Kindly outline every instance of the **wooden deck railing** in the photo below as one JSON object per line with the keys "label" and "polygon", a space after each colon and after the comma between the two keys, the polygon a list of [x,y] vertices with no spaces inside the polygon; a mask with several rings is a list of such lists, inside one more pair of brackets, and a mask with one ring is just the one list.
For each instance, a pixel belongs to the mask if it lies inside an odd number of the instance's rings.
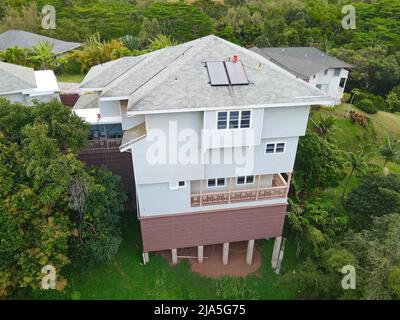
{"label": "wooden deck railing", "polygon": [[224,191],[208,193],[194,194],[191,195],[191,207],[210,205],[225,204],[238,202],[249,201],[263,200],[277,198],[283,198],[287,197],[288,191],[288,183],[284,179],[281,174],[273,174],[272,186],[267,188],[259,188],[257,182],[257,187],[253,189]]}
{"label": "wooden deck railing", "polygon": [[107,139],[102,139],[88,140],[88,149],[111,149],[118,148],[121,144],[122,138],[111,138]]}

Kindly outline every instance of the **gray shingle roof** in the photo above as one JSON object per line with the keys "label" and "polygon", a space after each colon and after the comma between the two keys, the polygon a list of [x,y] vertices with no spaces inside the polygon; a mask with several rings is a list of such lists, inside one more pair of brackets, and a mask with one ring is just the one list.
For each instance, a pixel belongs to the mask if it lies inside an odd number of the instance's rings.
{"label": "gray shingle roof", "polygon": [[[310,85],[298,79],[290,73],[256,53],[236,45],[213,35],[211,35],[179,45],[162,49],[137,57],[142,60],[135,64],[120,61],[121,65],[126,63],[126,71],[107,84],[101,91],[101,97],[129,97],[128,111],[137,113],[169,111],[185,109],[214,109],[232,107],[272,104],[298,104],[305,103],[310,104],[320,101],[332,101],[323,92]],[[249,85],[227,86],[214,87],[210,85],[207,71],[204,65],[205,61],[220,61],[227,60],[234,55],[238,55],[239,59],[243,64],[250,83]],[[102,84],[112,79],[116,74],[105,80],[106,73],[100,71],[98,66],[91,72],[90,81]],[[120,64],[119,69],[124,69]]]}
{"label": "gray shingle roof", "polygon": [[98,94],[96,93],[87,93],[89,94],[85,94],[81,95],[75,104],[73,109],[75,110],[82,109],[91,109],[98,108]]}
{"label": "gray shingle roof", "polygon": [[308,79],[316,73],[329,68],[350,68],[350,65],[313,47],[296,47],[274,48],[261,48],[253,47],[251,50],[258,53],[268,59],[287,70],[295,75],[304,79]]}
{"label": "gray shingle roof", "polygon": [[16,46],[23,48],[30,48],[37,45],[41,42],[46,43],[44,42],[48,41],[50,45],[53,45],[53,53],[58,54],[74,49],[82,45],[81,43],[69,42],[64,41],[40,35],[20,30],[8,30],[1,34],[0,35],[0,50],[4,50],[11,47]]}
{"label": "gray shingle roof", "polygon": [[36,78],[35,79],[34,69],[30,68],[8,63],[0,62],[0,94],[10,92],[16,92],[28,89],[32,89],[37,87]]}
{"label": "gray shingle roof", "polygon": [[123,74],[128,71],[134,66],[144,59],[143,57],[139,56],[133,57],[124,57],[92,67],[81,83],[79,88],[102,88],[111,83]]}

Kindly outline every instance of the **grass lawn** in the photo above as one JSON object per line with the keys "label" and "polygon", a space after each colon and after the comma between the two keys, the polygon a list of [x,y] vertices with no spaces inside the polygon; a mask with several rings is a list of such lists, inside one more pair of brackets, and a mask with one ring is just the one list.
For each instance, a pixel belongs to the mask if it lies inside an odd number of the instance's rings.
{"label": "grass lawn", "polygon": [[65,74],[58,74],[57,77],[58,82],[81,82],[85,76],[85,74],[69,74],[63,73]]}
{"label": "grass lawn", "polygon": [[[28,290],[19,291],[13,298],[22,299],[30,298],[35,299],[155,299],[222,299],[226,298],[261,299],[295,299],[296,293],[285,288],[280,287],[277,281],[279,277],[271,270],[270,263],[273,244],[273,240],[261,240],[256,242],[262,252],[262,265],[257,274],[242,278],[212,279],[191,272],[187,260],[174,267],[170,266],[166,260],[160,256],[151,253],[149,263],[143,266],[141,262],[141,251],[139,227],[134,213],[128,212],[123,220],[123,234],[124,240],[116,257],[110,262],[97,264],[82,272],[67,270],[65,276],[69,283],[63,292],[56,291]],[[286,242],[285,254],[282,265],[282,272],[294,270],[297,262],[295,255],[296,246],[294,241],[289,238]]]}

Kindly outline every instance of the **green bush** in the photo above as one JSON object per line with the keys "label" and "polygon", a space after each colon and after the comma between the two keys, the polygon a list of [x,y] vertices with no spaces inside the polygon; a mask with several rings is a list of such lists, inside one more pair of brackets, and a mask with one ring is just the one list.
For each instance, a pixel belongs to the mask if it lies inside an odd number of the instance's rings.
{"label": "green bush", "polygon": [[364,99],[360,101],[356,106],[363,111],[369,114],[373,114],[377,113],[377,109],[374,107],[374,103],[369,99]]}
{"label": "green bush", "polygon": [[357,90],[353,103],[357,106],[361,103],[362,100],[366,99],[371,100],[373,104],[375,109],[380,110],[386,110],[387,108],[386,103],[384,98],[378,95],[375,95],[369,92],[368,92]]}

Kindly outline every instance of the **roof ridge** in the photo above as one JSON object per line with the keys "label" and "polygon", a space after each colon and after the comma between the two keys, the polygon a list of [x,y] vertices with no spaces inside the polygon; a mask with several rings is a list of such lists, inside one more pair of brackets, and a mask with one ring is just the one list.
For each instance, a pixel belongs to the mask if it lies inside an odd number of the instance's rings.
{"label": "roof ridge", "polygon": [[[17,79],[28,86],[26,89],[31,88],[32,88],[32,84],[30,84],[27,80],[26,82],[26,78],[21,76],[22,77],[18,76],[18,73],[14,73],[10,72],[10,70],[6,68],[6,70],[3,69],[3,70],[9,77]],[[9,66],[9,67],[27,71],[30,70],[34,74],[34,69],[29,67],[23,66],[18,65],[0,61],[0,67],[3,65]],[[35,76],[33,78],[33,79],[35,83],[35,86],[37,86],[37,84]]]}

